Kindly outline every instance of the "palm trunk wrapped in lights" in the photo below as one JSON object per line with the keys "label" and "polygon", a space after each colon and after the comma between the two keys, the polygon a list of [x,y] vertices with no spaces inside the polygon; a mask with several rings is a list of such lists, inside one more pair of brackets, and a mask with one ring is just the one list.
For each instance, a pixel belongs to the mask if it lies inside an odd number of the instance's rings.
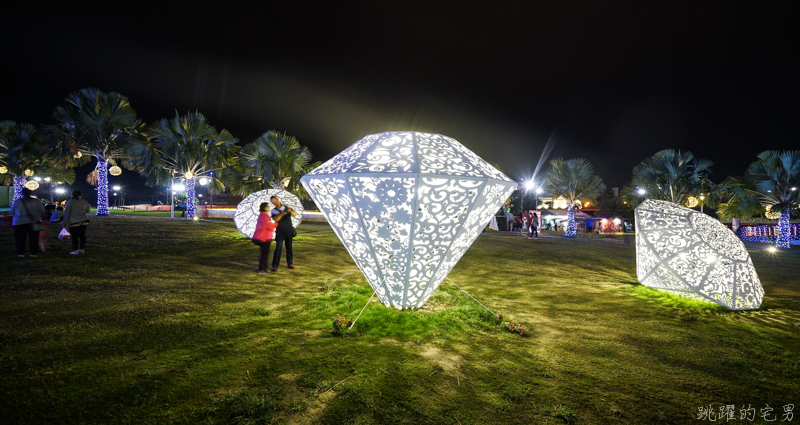
{"label": "palm trunk wrapped in lights", "polygon": [[778,222],[778,230],[776,246],[779,248],[790,249],[790,225],[789,221],[790,215],[788,208],[787,210],[780,215]]}
{"label": "palm trunk wrapped in lights", "polygon": [[195,216],[195,198],[196,194],[195,185],[195,177],[191,177],[186,179],[187,193],[187,211],[186,215],[187,219],[193,219]]}
{"label": "palm trunk wrapped in lights", "polygon": [[564,235],[566,237],[575,237],[577,232],[576,230],[575,213],[575,207],[576,207],[574,203],[569,203],[567,211],[567,224]]}
{"label": "palm trunk wrapped in lights", "polygon": [[22,191],[25,186],[27,180],[27,176],[18,176],[13,177],[14,189],[14,194],[12,203],[15,202],[22,197]]}
{"label": "palm trunk wrapped in lights", "polygon": [[109,215],[108,190],[108,167],[106,161],[103,159],[98,159],[97,172],[98,172],[97,179],[97,215]]}

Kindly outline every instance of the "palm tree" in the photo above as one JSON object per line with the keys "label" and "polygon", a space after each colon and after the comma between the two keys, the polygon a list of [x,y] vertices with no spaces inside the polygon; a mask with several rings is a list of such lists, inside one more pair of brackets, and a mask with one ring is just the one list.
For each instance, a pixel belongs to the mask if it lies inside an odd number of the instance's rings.
{"label": "palm tree", "polygon": [[778,238],[776,247],[789,249],[789,222],[791,211],[797,209],[798,193],[797,189],[800,184],[800,151],[765,151],[758,155],[758,159],[748,167],[745,178],[751,181],[755,187],[762,205],[780,213],[778,224]]}
{"label": "palm tree", "polygon": [[683,152],[670,149],[665,149],[644,160],[634,168],[632,182],[622,189],[622,197],[633,207],[637,206],[644,198],[663,200],[679,204],[686,204],[690,197],[702,198],[705,205],[715,206],[719,201],[719,192],[714,184],[709,180],[710,168],[714,163],[709,160],[695,158],[691,152]]}
{"label": "palm tree", "polygon": [[273,130],[264,133],[257,139],[243,147],[239,155],[237,175],[231,182],[231,188],[233,192],[242,195],[265,189],[281,187],[290,192],[296,193],[301,199],[309,199],[308,195],[300,183],[300,178],[321,164],[319,162],[311,163],[312,155],[308,148],[300,144],[295,137],[281,134]]}
{"label": "palm tree", "polygon": [[716,212],[719,218],[726,221],[735,218],[749,218],[755,216],[764,214],[765,208],[761,204],[759,197],[759,193],[755,183],[746,177],[729,176],[721,185],[725,194],[726,200],[720,204]]}
{"label": "palm tree", "polygon": [[551,167],[545,182],[547,189],[554,198],[561,196],[567,200],[568,221],[564,237],[574,237],[576,233],[575,219],[574,215],[576,209],[580,208],[579,201],[593,201],[605,191],[606,187],[601,178],[595,175],[592,165],[584,158],[576,158],[564,161],[560,157],[550,162]]}
{"label": "palm tree", "polygon": [[22,190],[28,178],[34,175],[35,170],[41,165],[44,159],[44,154],[37,129],[32,125],[8,120],[0,122],[0,178],[5,185],[13,184],[14,188],[13,202],[22,197]]}
{"label": "palm tree", "polygon": [[108,215],[108,174],[109,166],[118,166],[117,161],[125,158],[125,147],[129,141],[144,130],[144,124],[136,118],[136,113],[125,96],[114,92],[105,93],[95,88],[84,88],[65,97],[66,105],[57,107],[53,115],[58,124],[48,129],[48,138],[59,154],[59,158],[80,164],[85,163],[93,158],[97,160],[97,179],[96,184],[98,193],[97,208],[97,215]]}
{"label": "palm tree", "polygon": [[187,188],[187,220],[195,217],[195,184],[201,178],[207,178],[216,189],[224,188],[219,172],[233,165],[239,148],[235,144],[239,141],[226,130],[218,132],[200,112],[194,112],[182,116],[176,115],[171,121],[165,118],[151,125],[146,133],[149,138],[143,137],[133,138],[127,150],[129,157],[127,164],[146,176],[148,185],[167,184],[173,180],[176,174],[185,181]]}

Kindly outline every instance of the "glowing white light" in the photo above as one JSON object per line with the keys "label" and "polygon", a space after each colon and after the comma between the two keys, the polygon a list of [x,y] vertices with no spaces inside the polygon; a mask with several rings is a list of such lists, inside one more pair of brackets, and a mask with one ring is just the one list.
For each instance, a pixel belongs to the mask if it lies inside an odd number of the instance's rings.
{"label": "glowing white light", "polygon": [[293,227],[297,228],[301,224],[303,211],[303,207],[299,198],[295,195],[282,189],[269,189],[253,193],[249,195],[242,201],[237,206],[234,216],[234,221],[238,231],[249,238],[253,236],[260,211],[259,210],[260,204],[265,202],[269,204],[269,211],[275,207],[270,200],[271,196],[276,196],[282,205],[289,207],[298,214],[291,218]]}
{"label": "glowing white light", "polygon": [[193,176],[193,175],[192,171],[188,171],[184,173],[184,178],[187,179],[187,180],[192,178]]}
{"label": "glowing white light", "polygon": [[113,189],[114,191],[118,191],[122,188],[120,186],[116,185],[114,187],[113,185]]}
{"label": "glowing white light", "polygon": [[764,291],[745,246],[734,233],[718,221],[705,214],[666,201],[646,200],[635,209],[637,264],[637,278],[643,285],[692,298],[714,302],[733,310],[754,309],[759,308],[763,299]]}
{"label": "glowing white light", "polygon": [[209,179],[205,177],[203,177],[199,179],[199,184],[201,185],[205,185],[209,183]]}
{"label": "glowing white light", "polygon": [[441,135],[407,131],[382,133],[366,136],[300,180],[385,306],[401,309],[421,307],[436,289],[518,185],[454,139]]}
{"label": "glowing white light", "polygon": [[615,218],[613,221],[614,224],[617,225],[621,224],[621,220],[619,218]]}
{"label": "glowing white light", "polygon": [[541,194],[543,191],[544,190],[540,187],[536,189],[536,193],[539,194]]}
{"label": "glowing white light", "polygon": [[175,192],[179,192],[184,191],[186,187],[182,184],[176,184],[172,186],[172,190]]}
{"label": "glowing white light", "polygon": [[638,194],[643,196],[644,195],[648,192],[645,189],[641,188],[639,189],[638,190]]}
{"label": "glowing white light", "polygon": [[199,217],[198,216],[194,216],[193,219],[194,221],[198,221],[199,219]]}
{"label": "glowing white light", "polygon": [[46,177],[44,178],[45,182],[50,182],[51,180],[51,178],[50,177]]}
{"label": "glowing white light", "polygon": [[778,219],[782,216],[780,211],[773,211],[772,209],[773,205],[769,205],[765,207],[765,217],[768,219]]}
{"label": "glowing white light", "polygon": [[42,178],[37,176],[32,178],[34,179],[32,180],[35,180],[37,182],[41,182],[42,180]]}
{"label": "glowing white light", "polygon": [[777,252],[777,248],[773,246],[770,246],[767,250],[772,253]]}
{"label": "glowing white light", "polygon": [[62,194],[66,191],[62,188],[57,188],[55,193]]}
{"label": "glowing white light", "polygon": [[526,190],[531,190],[533,188],[534,184],[535,183],[531,180],[528,181],[524,183],[526,184],[524,185]]}

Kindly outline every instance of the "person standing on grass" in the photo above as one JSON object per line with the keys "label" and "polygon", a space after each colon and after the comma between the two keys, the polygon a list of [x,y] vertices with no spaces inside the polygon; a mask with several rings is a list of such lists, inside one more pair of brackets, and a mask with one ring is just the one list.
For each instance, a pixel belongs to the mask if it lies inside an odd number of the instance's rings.
{"label": "person standing on grass", "polygon": [[537,214],[533,213],[531,217],[531,221],[529,229],[529,235],[528,239],[534,238],[534,234],[536,239],[538,239],[539,232],[538,231],[538,223]]}
{"label": "person standing on grass", "polygon": [[270,200],[275,207],[270,211],[274,221],[279,224],[275,232],[275,240],[276,244],[274,252],[271,272],[277,272],[281,257],[283,244],[285,244],[286,250],[287,267],[294,270],[293,261],[292,241],[294,236],[294,228],[290,219],[298,214],[287,206],[283,206],[279,199],[275,196],[271,196]]}
{"label": "person standing on grass", "polygon": [[32,191],[27,188],[23,188],[21,198],[14,202],[9,211],[9,215],[13,216],[12,224],[14,229],[15,242],[17,253],[17,257],[24,257],[26,250],[26,240],[30,253],[30,257],[38,257],[40,251],[39,238],[39,230],[33,230],[33,224],[41,222],[44,211],[44,207],[33,195]]}
{"label": "person standing on grass", "polygon": [[260,211],[255,230],[252,238],[252,242],[260,247],[259,265],[257,272],[261,274],[266,273],[270,245],[274,238],[275,234],[275,230],[279,224],[273,220],[268,209],[269,203],[261,203],[258,211]]}
{"label": "person standing on grass", "polygon": [[86,200],[82,199],[80,191],[76,190],[72,192],[72,197],[66,206],[62,228],[67,228],[71,236],[73,248],[71,255],[83,254],[86,241],[86,230],[89,222],[88,214],[92,211],[90,205]]}

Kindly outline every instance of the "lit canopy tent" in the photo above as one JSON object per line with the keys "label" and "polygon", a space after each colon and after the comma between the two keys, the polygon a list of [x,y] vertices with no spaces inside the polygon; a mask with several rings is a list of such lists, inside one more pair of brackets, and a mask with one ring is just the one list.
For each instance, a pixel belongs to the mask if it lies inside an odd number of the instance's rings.
{"label": "lit canopy tent", "polygon": [[703,213],[668,202],[647,199],[635,209],[636,222],[637,278],[643,285],[692,298],[714,302],[733,310],[755,309],[760,307],[764,291],[745,246],[734,233],[718,221]]}
{"label": "lit canopy tent", "polygon": [[282,204],[291,208],[297,213],[297,216],[291,218],[293,227],[297,228],[300,224],[302,220],[303,208],[300,199],[295,195],[282,189],[269,189],[256,192],[249,195],[242,201],[237,206],[234,217],[234,221],[238,231],[248,237],[252,238],[257,223],[259,212],[260,203],[267,202],[270,210],[275,207],[270,200],[270,196],[276,196]]}
{"label": "lit canopy tent", "polygon": [[366,136],[333,158],[303,177],[301,182],[324,215],[384,305],[401,309],[421,307],[427,300],[489,222],[494,214],[518,185],[454,139],[440,135],[407,131],[403,132],[388,132]]}

